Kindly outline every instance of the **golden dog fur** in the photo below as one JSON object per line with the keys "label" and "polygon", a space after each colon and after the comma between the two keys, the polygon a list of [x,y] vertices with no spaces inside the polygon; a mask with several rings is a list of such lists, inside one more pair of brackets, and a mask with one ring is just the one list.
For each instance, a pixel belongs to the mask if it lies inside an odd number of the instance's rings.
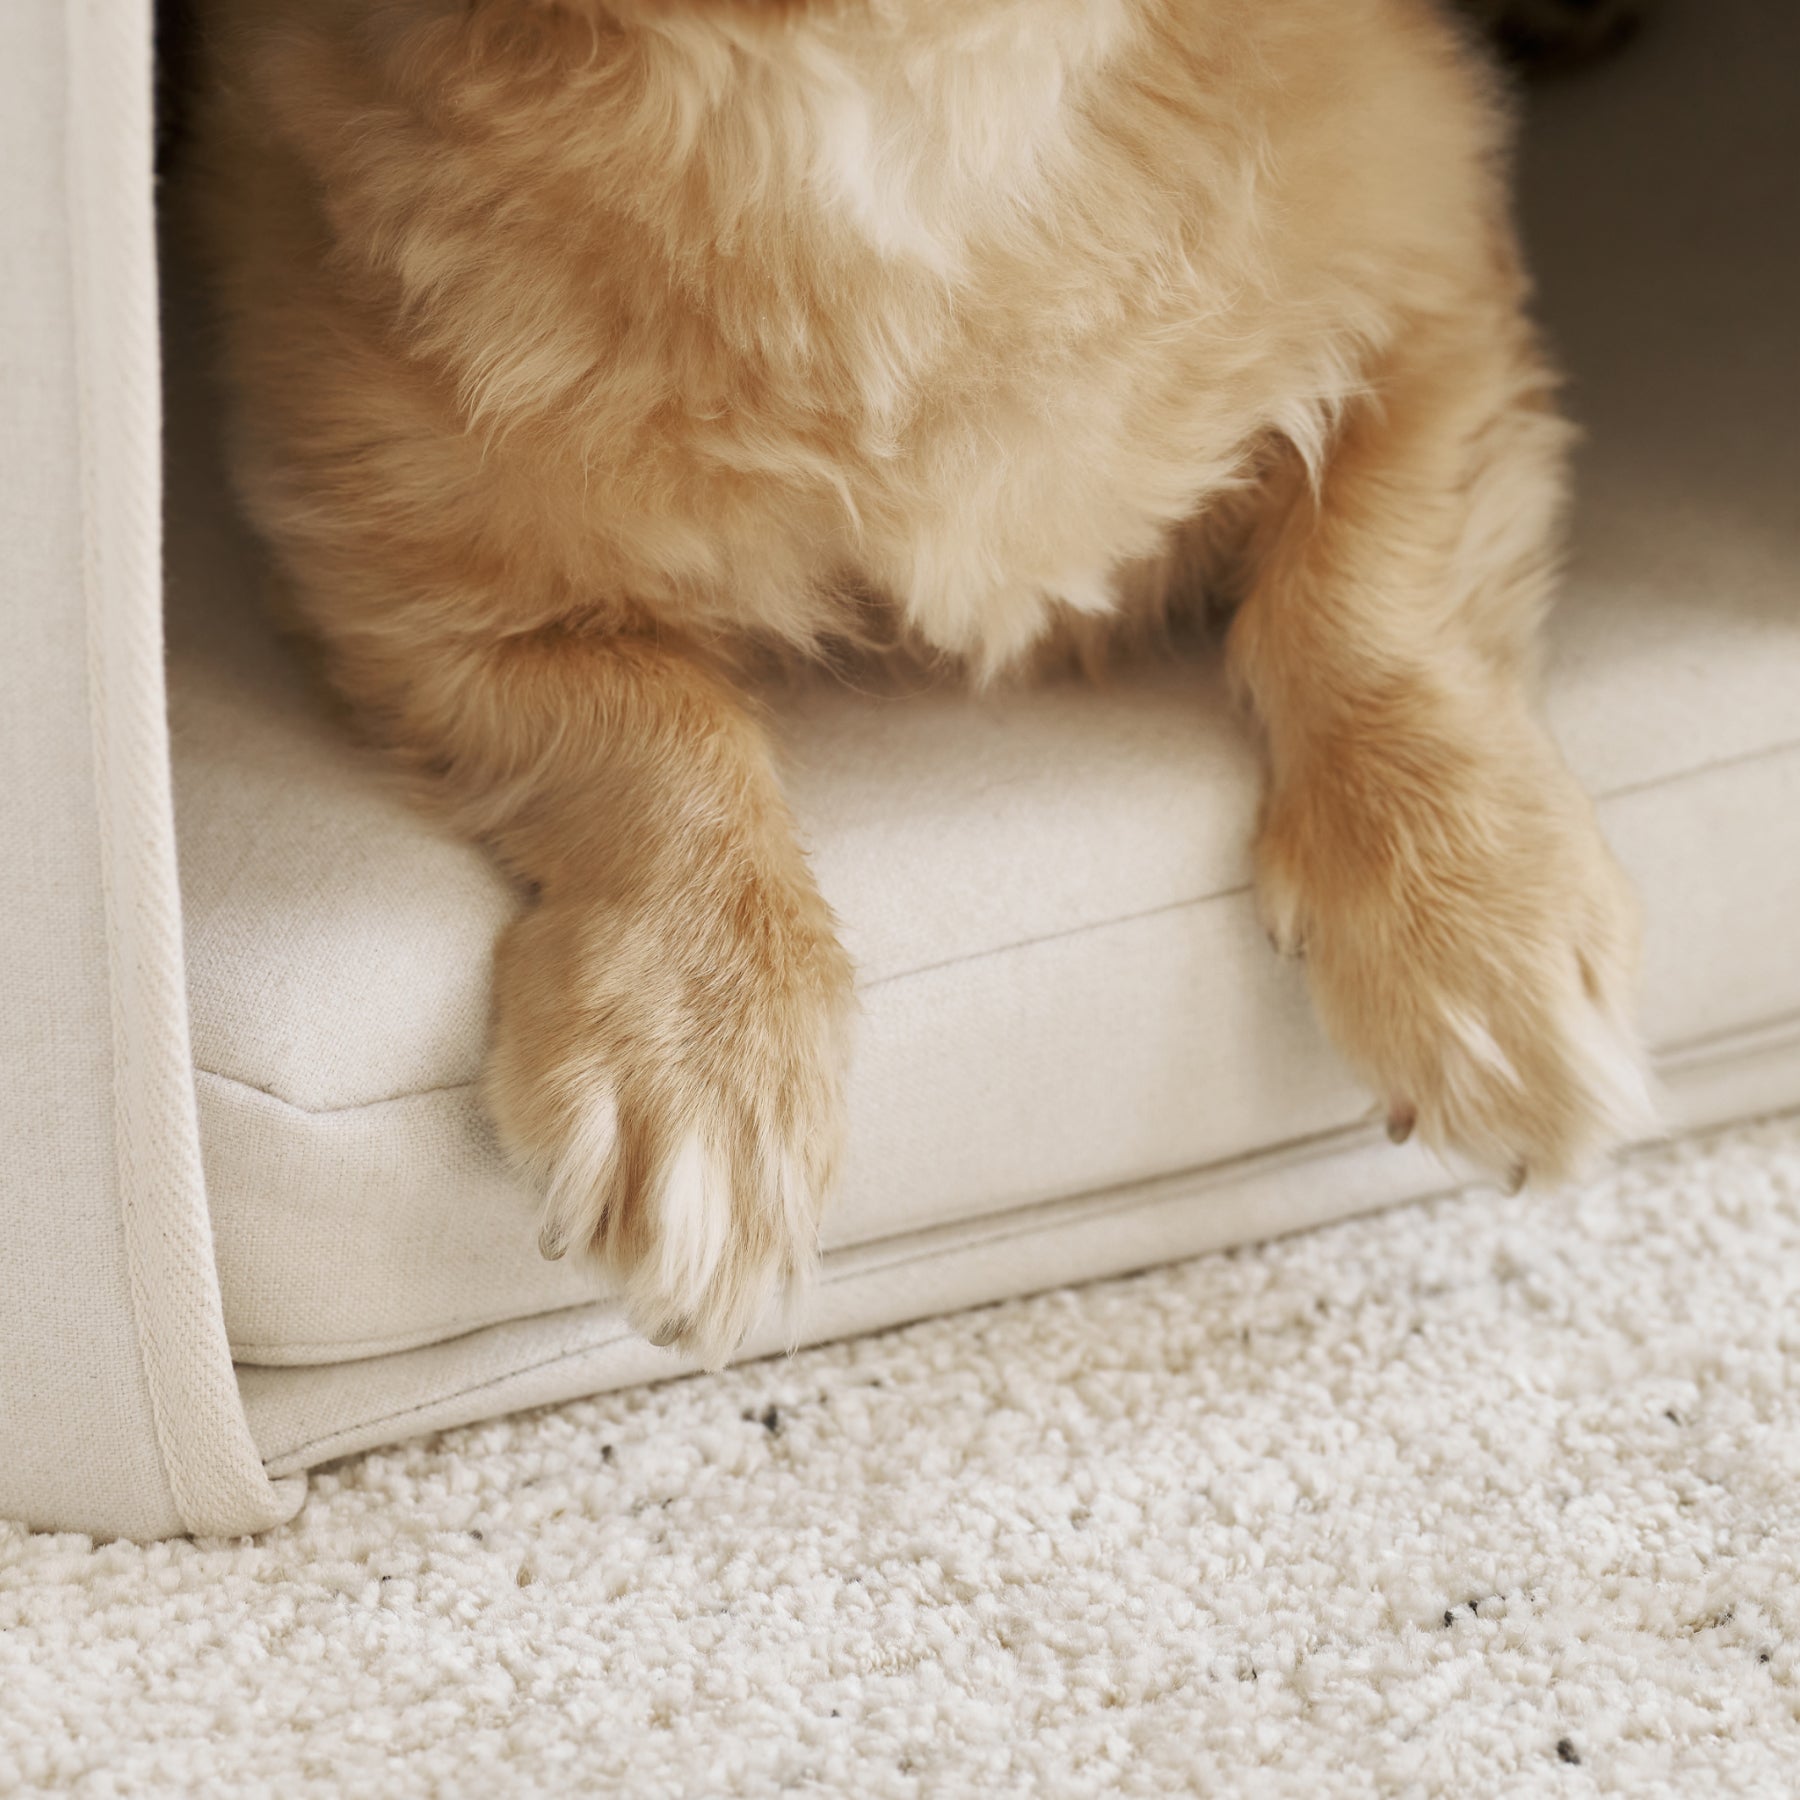
{"label": "golden dog fur", "polygon": [[1533,710],[1533,646],[1552,573],[1566,438],[1529,324],[1505,190],[1505,111],[1481,62],[1422,0],[212,0],[198,208],[218,280],[242,490],[339,690],[466,831],[488,842],[534,897],[499,949],[488,1098],[504,1139],[547,1191],[546,1248],[580,1247],[609,1272],[643,1330],[716,1361],[811,1264],[835,1147],[852,973],[795,837],[761,726],[733,676],[746,654],[889,640],[994,677],[1061,641],[1094,644],[1212,586],[1238,599],[1229,653],[1268,746],[1260,889],[1276,942],[1303,951],[1323,1022],[1405,1131],[1504,1171],[1555,1179],[1638,1120],[1645,1091],[1627,1020],[1635,912],[1592,815]]}

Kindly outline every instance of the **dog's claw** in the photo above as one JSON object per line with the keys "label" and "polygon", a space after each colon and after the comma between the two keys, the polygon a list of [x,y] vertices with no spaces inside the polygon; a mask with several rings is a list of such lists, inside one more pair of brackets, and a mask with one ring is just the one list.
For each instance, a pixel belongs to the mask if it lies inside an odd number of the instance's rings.
{"label": "dog's claw", "polygon": [[1517,1195],[1525,1187],[1528,1177],[1528,1168],[1521,1162],[1514,1165],[1504,1186],[1504,1192],[1509,1197]]}
{"label": "dog's claw", "polygon": [[1410,1139],[1416,1124],[1416,1110],[1409,1103],[1397,1103],[1389,1109],[1386,1119],[1386,1133],[1390,1142],[1396,1145],[1402,1145]]}

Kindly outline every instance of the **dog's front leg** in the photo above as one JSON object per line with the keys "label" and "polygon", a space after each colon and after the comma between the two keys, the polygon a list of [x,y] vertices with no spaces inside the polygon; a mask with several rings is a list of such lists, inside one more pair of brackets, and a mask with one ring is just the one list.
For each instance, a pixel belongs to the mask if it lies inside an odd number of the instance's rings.
{"label": "dog's front leg", "polygon": [[642,637],[555,630],[408,647],[405,678],[342,669],[463,827],[484,838],[533,889],[531,903],[498,945],[487,1096],[503,1140],[546,1190],[545,1253],[585,1253],[608,1272],[640,1330],[712,1364],[724,1359],[756,1322],[772,1293],[806,1275],[816,1255],[818,1211],[838,1142],[840,1075],[852,973],[797,842],[761,728],[729,686],[695,659]]}
{"label": "dog's front leg", "polygon": [[1637,934],[1635,905],[1599,831],[1592,805],[1568,772],[1533,706],[1533,643],[1549,578],[1562,483],[1563,429],[1549,406],[1549,384],[1516,311],[1471,309],[1463,320],[1420,323],[1347,413],[1322,466],[1295,480],[1264,534],[1248,596],[1232,630],[1233,663],[1266,732],[1270,775],[1258,845],[1259,898],[1276,944],[1305,954],[1317,1006],[1328,1031],[1387,1104],[1390,1133],[1468,1155],[1507,1178],[1555,1180],[1647,1122],[1650,1105],[1627,1013]]}

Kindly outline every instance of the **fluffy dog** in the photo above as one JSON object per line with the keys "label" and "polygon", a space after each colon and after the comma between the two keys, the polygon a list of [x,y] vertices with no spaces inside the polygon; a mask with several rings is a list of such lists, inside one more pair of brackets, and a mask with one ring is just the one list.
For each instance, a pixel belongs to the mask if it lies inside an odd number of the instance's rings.
{"label": "fluffy dog", "polygon": [[1565,444],[1508,216],[1505,109],[1481,61],[1425,0],[211,0],[210,97],[198,123],[203,225],[216,271],[242,492],[337,688],[462,830],[486,842],[533,895],[498,950],[488,1100],[505,1142],[544,1187],[546,1253],[574,1246],[605,1267],[643,1331],[714,1362],[811,1263],[836,1145],[852,979],[736,674],[747,657],[886,642],[993,678],[1067,642],[1093,647],[1209,596],[1234,602],[1228,653],[1268,748],[1259,891],[1276,945],[1303,954],[1324,1025],[1388,1105],[1390,1126],[1516,1177],[1557,1178],[1640,1119],[1645,1090],[1626,1014],[1636,928],[1630,895],[1533,705],[1534,644],[1552,577]]}

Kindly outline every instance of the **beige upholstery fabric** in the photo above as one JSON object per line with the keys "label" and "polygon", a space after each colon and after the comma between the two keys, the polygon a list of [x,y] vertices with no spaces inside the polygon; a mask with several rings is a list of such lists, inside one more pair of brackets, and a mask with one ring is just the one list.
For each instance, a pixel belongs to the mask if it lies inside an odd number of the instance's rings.
{"label": "beige upholstery fabric", "polygon": [[[818,688],[776,697],[798,808],[863,977],[849,1164],[828,1225],[829,1266],[807,1328],[824,1335],[1232,1241],[1447,1185],[1428,1157],[1374,1146],[1361,1095],[1318,1036],[1297,974],[1268,955],[1246,891],[1255,758],[1203,654],[1092,690],[1068,685],[976,703],[951,690],[888,698]],[[281,1469],[409,1429],[674,1370],[676,1359],[632,1341],[571,1267],[537,1258],[530,1202],[499,1164],[475,1100],[490,944],[515,901],[489,866],[412,815],[234,605],[252,579],[204,492],[195,492],[175,710],[201,1111],[229,1329],[258,1442]],[[1535,225],[1553,322],[1576,367],[1576,404],[1592,428],[1569,599],[1556,627],[1551,711],[1649,905],[1644,1021],[1670,1082],[1673,1118],[1708,1119],[1800,1095],[1800,646],[1791,418],[1747,346],[1785,344],[1794,272],[1753,227],[1768,195],[1718,177],[1730,144],[1693,117],[1685,70],[1653,41],[1637,61],[1554,97],[1534,139]]]}
{"label": "beige upholstery fabric", "polygon": [[0,873],[0,1074],[4,1074],[0,1206],[7,1244],[0,1268],[0,1511],[38,1523],[141,1535],[247,1529],[274,1522],[300,1503],[300,1483],[269,1484],[247,1432],[229,1364],[201,1176],[186,1017],[162,685],[156,272],[151,202],[149,5],[13,0],[0,14],[0,171],[5,175],[7,255],[0,262],[0,585],[0,779],[7,801],[7,855]]}
{"label": "beige upholstery fabric", "polygon": [[[1211,1168],[924,1230],[830,1255],[809,1309],[808,1334],[821,1341],[1023,1293],[1295,1231],[1398,1201],[1445,1191],[1445,1173],[1416,1151],[1395,1152],[1375,1126],[1362,1124]],[[680,1361],[627,1332],[608,1306],[589,1304],[514,1320],[409,1351],[332,1364],[242,1367],[239,1376],[252,1432],[276,1475],[427,1430],[679,1373]],[[1672,1126],[1695,1126],[1790,1106],[1800,1094],[1800,1031],[1792,1023],[1664,1059]],[[765,1330],[746,1355],[779,1351],[775,1333]]]}
{"label": "beige upholstery fabric", "polygon": [[[1315,1032],[1297,971],[1270,957],[1246,892],[1243,850],[1254,793],[1253,761],[1206,668],[1153,671],[1099,697],[1072,687],[975,704],[949,696],[889,704],[831,697],[796,710],[793,780],[823,879],[864,971],[849,1164],[828,1227],[829,1245],[859,1244],[1226,1161],[1348,1125],[1369,1106]],[[261,687],[228,688],[179,686],[177,750],[210,795],[209,838],[233,845],[225,892],[204,891],[215,866],[190,853],[188,906],[197,979],[219,956],[233,983],[215,997],[195,986],[200,1097],[229,1325],[241,1360],[300,1363],[369,1355],[589,1297],[575,1269],[538,1259],[531,1210],[498,1163],[475,1104],[488,945],[510,899],[485,866],[414,819],[321,719],[271,710]],[[1800,740],[1786,706],[1764,714],[1765,750],[1746,752],[1746,709],[1729,707],[1736,650],[1694,613],[1692,634],[1669,638],[1623,728],[1668,686],[1710,680],[1731,739],[1642,737],[1644,758],[1605,809],[1616,842],[1653,902],[1646,1017],[1657,1046],[1669,1050],[1800,1011],[1800,960],[1785,922],[1800,914],[1796,838],[1768,821],[1800,818]],[[1800,684],[1800,634],[1772,628],[1760,656]]]}
{"label": "beige upholstery fabric", "polygon": [[[5,1132],[0,1132],[0,1205],[6,1223],[0,1345],[0,1512],[72,1522],[106,1515],[91,1503],[91,1483],[108,1457],[138,1519],[151,1531],[179,1525],[160,1459],[135,1334],[113,1158],[112,1055],[99,822],[88,711],[79,434],[64,128],[66,50],[59,6],[48,1],[0,10],[0,168],[32,174],[8,179],[5,227],[13,251],[0,264],[0,573],[0,776],[6,798],[6,855],[0,861],[0,908],[7,939],[0,965],[0,1070],[4,1075]],[[71,1385],[96,1397],[61,1433],[48,1429],[48,1411]]]}

